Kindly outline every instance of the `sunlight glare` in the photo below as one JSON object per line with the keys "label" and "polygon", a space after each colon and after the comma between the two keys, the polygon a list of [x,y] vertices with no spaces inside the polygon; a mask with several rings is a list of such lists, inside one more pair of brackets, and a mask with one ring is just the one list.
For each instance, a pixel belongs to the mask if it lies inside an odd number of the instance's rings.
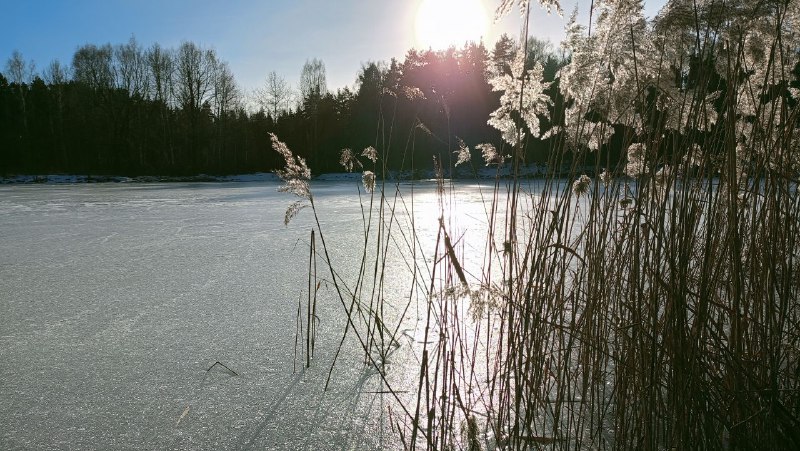
{"label": "sunlight glare", "polygon": [[461,47],[468,41],[479,42],[486,32],[488,25],[488,20],[482,0],[422,0],[417,11],[415,28],[416,34],[416,46],[420,49],[444,50],[450,46]]}

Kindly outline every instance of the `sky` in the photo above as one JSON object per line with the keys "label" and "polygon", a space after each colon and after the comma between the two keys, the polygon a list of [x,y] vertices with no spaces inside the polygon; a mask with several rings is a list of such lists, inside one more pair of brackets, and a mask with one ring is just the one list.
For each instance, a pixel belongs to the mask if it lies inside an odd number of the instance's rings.
{"label": "sky", "polygon": [[[503,32],[518,38],[521,20],[516,9],[495,24],[492,19],[499,0],[229,0],[216,0],[0,0],[0,71],[5,71],[6,62],[15,49],[27,60],[33,60],[39,72],[55,59],[68,66],[76,49],[83,44],[123,44],[133,36],[145,49],[155,43],[176,49],[183,41],[191,41],[203,47],[215,49],[219,57],[228,63],[242,91],[247,93],[263,85],[268,72],[274,71],[296,88],[304,62],[312,58],[321,59],[325,64],[329,90],[354,86],[360,67],[371,61],[389,61],[393,56],[401,61],[410,48],[436,48],[434,42],[471,36],[484,42],[489,49]],[[558,44],[563,37],[563,27],[576,5],[576,0],[561,0],[564,17],[548,15],[536,5],[531,20],[530,33]],[[580,21],[587,22],[590,0],[577,0]],[[665,0],[645,0],[646,15],[653,16]],[[426,2],[458,3],[438,8]],[[489,17],[475,19],[476,14]],[[460,48],[464,42],[453,42]]]}

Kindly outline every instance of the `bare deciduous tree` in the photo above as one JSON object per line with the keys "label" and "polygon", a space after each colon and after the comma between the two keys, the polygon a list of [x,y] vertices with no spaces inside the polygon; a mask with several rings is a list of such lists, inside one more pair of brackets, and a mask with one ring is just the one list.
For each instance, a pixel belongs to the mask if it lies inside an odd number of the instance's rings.
{"label": "bare deciduous tree", "polygon": [[61,160],[62,167],[66,167],[69,163],[69,159],[67,153],[67,147],[65,142],[63,130],[64,130],[65,104],[64,95],[65,87],[69,80],[68,68],[64,67],[57,58],[55,59],[43,70],[42,75],[43,80],[50,86],[54,101],[54,116],[49,125],[52,134],[58,137],[55,144],[57,152]]}
{"label": "bare deciduous tree", "polygon": [[35,67],[33,61],[25,62],[24,58],[18,50],[14,50],[11,57],[6,64],[6,70],[10,78],[11,83],[16,85],[22,114],[23,129],[26,133],[28,126],[27,119],[26,90],[23,85],[30,83],[33,80]]}
{"label": "bare deciduous tree", "polygon": [[239,91],[234,79],[234,77],[227,63],[223,61],[217,61],[214,70],[214,83],[212,97],[215,115],[219,119],[225,114],[233,109],[239,99]]}
{"label": "bare deciduous tree", "polygon": [[43,70],[42,77],[47,84],[54,86],[66,84],[68,82],[69,78],[68,68],[62,65],[58,59],[55,59]]}
{"label": "bare deciduous tree", "polygon": [[173,90],[173,81],[175,70],[175,62],[173,52],[162,48],[159,44],[155,44],[146,51],[145,56],[149,80],[147,84],[149,90],[148,97],[158,102],[163,102],[164,105],[169,105],[172,100]]}
{"label": "bare deciduous tree", "polygon": [[326,71],[324,63],[320,60],[313,58],[304,64],[301,75],[300,88],[303,102],[313,102],[317,101],[327,93]]}
{"label": "bare deciduous tree", "polygon": [[112,64],[113,51],[111,45],[107,44],[99,47],[92,44],[88,44],[79,48],[75,53],[72,60],[73,74],[75,81],[86,85],[96,90],[109,89],[113,87],[114,79],[114,68]]}
{"label": "bare deciduous tree", "polygon": [[311,152],[310,159],[313,164],[317,159],[319,107],[322,99],[327,93],[326,75],[324,63],[320,60],[314,58],[305,62],[302,70],[301,77],[300,88],[302,96],[302,102],[305,113],[312,121],[313,125],[309,146]]}
{"label": "bare deciduous tree", "polygon": [[208,101],[214,87],[214,74],[217,63],[217,58],[214,51],[200,48],[196,44],[189,42],[184,42],[178,49],[176,57],[176,94],[179,105],[191,112],[199,111],[204,103]]}
{"label": "bare deciduous tree", "polygon": [[133,97],[142,97],[146,94],[148,81],[145,60],[143,52],[134,37],[130,37],[128,43],[119,45],[114,49],[114,58],[116,66],[116,73],[117,79],[116,86],[125,90]]}
{"label": "bare deciduous tree", "polygon": [[35,65],[33,61],[27,62],[24,59],[22,55],[18,50],[14,50],[11,57],[8,60],[6,64],[6,69],[10,82],[20,85],[25,84],[29,84],[33,79],[35,71]]}
{"label": "bare deciduous tree", "polygon": [[282,114],[289,109],[289,103],[292,97],[292,90],[284,78],[279,76],[275,71],[271,71],[267,76],[264,88],[256,90],[256,95],[259,105],[267,111],[271,115],[273,119],[277,119]]}

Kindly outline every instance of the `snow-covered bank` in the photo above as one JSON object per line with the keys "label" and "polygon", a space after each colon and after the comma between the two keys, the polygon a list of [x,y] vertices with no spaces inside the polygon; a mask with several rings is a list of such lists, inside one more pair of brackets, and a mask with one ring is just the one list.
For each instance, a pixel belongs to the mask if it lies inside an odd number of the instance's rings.
{"label": "snow-covered bank", "polygon": [[29,184],[33,183],[56,184],[101,183],[158,183],[181,182],[264,182],[279,181],[278,177],[273,173],[252,173],[254,174],[223,175],[225,176],[201,174],[190,176],[138,176],[132,177],[113,175],[64,175],[60,174],[50,175],[16,175],[0,176],[0,184]]}
{"label": "snow-covered bank", "polygon": [[[275,173],[267,172],[232,175],[213,175],[201,174],[189,176],[137,176],[133,177],[114,175],[67,175],[63,174],[37,175],[6,175],[0,176],[0,184],[71,184],[94,183],[157,183],[218,182],[278,182],[279,178]],[[463,179],[492,179],[498,176],[502,178],[511,176],[512,169],[508,166],[498,168],[494,166],[490,167],[482,166],[474,168],[462,167],[455,168],[452,172],[445,170],[444,178]],[[407,170],[403,171],[389,171],[387,179],[392,180],[418,180],[433,179],[437,177],[433,170]],[[340,173],[325,173],[313,176],[313,180],[326,181],[360,181],[362,176],[361,172],[350,173],[342,172]],[[532,164],[520,167],[519,175],[523,177],[541,177],[547,173],[547,166]]]}

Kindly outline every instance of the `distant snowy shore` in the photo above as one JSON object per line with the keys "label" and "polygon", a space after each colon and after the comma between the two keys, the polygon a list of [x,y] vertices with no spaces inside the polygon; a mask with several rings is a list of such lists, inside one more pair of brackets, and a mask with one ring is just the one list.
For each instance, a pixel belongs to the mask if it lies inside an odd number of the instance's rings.
{"label": "distant snowy shore", "polygon": [[[201,182],[280,182],[276,173],[266,172],[259,173],[232,175],[211,175],[203,174],[188,176],[138,176],[132,177],[112,175],[10,175],[0,176],[0,184],[71,184],[94,183],[178,183]],[[474,179],[476,175],[480,179],[491,179],[497,176],[506,177],[511,175],[511,168],[481,167],[474,172],[466,168],[456,168],[451,178],[466,179]],[[396,180],[431,179],[436,177],[433,171],[425,170],[423,171],[390,171],[389,179]],[[360,172],[353,173],[327,173],[312,177],[314,181],[360,181],[362,176]],[[524,177],[535,177],[544,175],[547,169],[543,166],[538,166],[534,164],[520,168],[520,175]]]}
{"label": "distant snowy shore", "polygon": [[201,174],[190,176],[137,176],[133,177],[110,175],[63,175],[59,174],[51,175],[18,175],[0,176],[0,184],[69,184],[92,183],[158,183],[181,182],[253,182],[280,181],[274,173],[255,173],[253,174],[229,175],[222,176]]}

